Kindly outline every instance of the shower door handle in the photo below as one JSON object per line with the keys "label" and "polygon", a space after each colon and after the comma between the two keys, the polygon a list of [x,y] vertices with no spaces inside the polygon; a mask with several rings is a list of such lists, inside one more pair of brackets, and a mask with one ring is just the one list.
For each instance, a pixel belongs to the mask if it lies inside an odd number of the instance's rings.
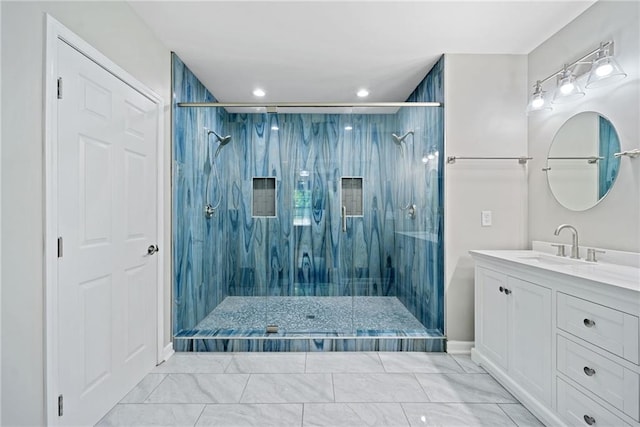
{"label": "shower door handle", "polygon": [[345,232],[347,231],[347,210],[346,206],[342,206],[342,231]]}

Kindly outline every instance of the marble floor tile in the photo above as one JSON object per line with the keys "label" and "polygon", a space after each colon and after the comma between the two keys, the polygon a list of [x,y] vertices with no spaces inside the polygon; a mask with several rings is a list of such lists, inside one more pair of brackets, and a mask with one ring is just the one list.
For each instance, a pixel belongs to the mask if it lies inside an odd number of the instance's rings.
{"label": "marble floor tile", "polygon": [[545,427],[542,423],[521,404],[499,404],[498,406],[511,418],[514,423],[520,427]]}
{"label": "marble floor tile", "polygon": [[487,373],[483,368],[472,361],[470,355],[455,355],[452,356],[455,360],[462,368],[466,373]]}
{"label": "marble floor tile", "polygon": [[205,405],[197,404],[117,404],[96,426],[193,426],[202,412]]}
{"label": "marble floor tile", "polygon": [[248,374],[169,374],[164,380],[151,394],[144,403],[238,403],[249,378]]}
{"label": "marble floor tile", "polygon": [[390,352],[386,353],[380,353],[380,358],[386,372],[432,373],[460,373],[464,372],[460,366],[450,355],[444,354],[432,354],[420,352]]}
{"label": "marble floor tile", "polygon": [[303,404],[217,404],[213,405],[207,405],[195,426],[224,426],[245,427],[254,426],[265,427],[269,426],[278,427],[298,427],[302,424]]}
{"label": "marble floor tile", "polygon": [[428,402],[429,400],[417,381],[414,375],[405,373],[382,373],[342,374],[338,373],[333,375],[335,395],[335,402]]}
{"label": "marble floor tile", "polygon": [[432,402],[454,403],[517,403],[517,401],[511,394],[492,378],[487,374],[416,374],[417,379]]}
{"label": "marble floor tile", "polygon": [[403,403],[402,406],[411,426],[473,427],[478,426],[485,426],[489,427],[500,426],[515,426],[511,419],[495,404],[453,404],[431,403],[420,404],[410,403]]}
{"label": "marble floor tile", "polygon": [[165,378],[168,374],[148,374],[118,403],[143,403]]}
{"label": "marble floor tile", "polygon": [[371,352],[326,352],[324,353],[308,353],[306,361],[306,372],[311,373],[323,372],[332,373],[347,373],[370,372],[384,372],[383,366],[377,353]]}
{"label": "marble floor tile", "polygon": [[334,399],[331,374],[252,374],[249,380],[241,399],[241,403],[290,403],[333,402]]}
{"label": "marble floor tile", "polygon": [[249,353],[239,353],[234,355],[225,372],[228,373],[305,373],[305,353],[257,353],[253,354]]}
{"label": "marble floor tile", "polygon": [[316,426],[349,427],[356,426],[409,426],[408,422],[400,403],[328,403],[326,404],[304,404],[304,411],[303,426],[307,427]]}
{"label": "marble floor tile", "polygon": [[233,358],[231,354],[209,353],[178,353],[173,355],[170,359],[155,368],[151,373],[223,373]]}

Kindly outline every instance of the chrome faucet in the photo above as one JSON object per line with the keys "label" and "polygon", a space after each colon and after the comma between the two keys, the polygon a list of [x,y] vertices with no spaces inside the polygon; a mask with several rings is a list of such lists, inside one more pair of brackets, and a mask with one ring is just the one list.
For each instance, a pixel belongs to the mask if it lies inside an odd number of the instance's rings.
{"label": "chrome faucet", "polygon": [[559,235],[560,231],[566,228],[572,232],[572,239],[571,254],[570,258],[580,259],[578,240],[578,233],[576,229],[572,226],[568,224],[563,224],[558,226],[554,232],[554,235],[557,236]]}

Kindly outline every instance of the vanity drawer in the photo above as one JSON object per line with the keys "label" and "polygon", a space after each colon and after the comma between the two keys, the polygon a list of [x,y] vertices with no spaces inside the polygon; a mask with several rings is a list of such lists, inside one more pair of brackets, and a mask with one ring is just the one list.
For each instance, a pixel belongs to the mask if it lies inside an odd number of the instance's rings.
{"label": "vanity drawer", "polygon": [[640,420],[639,406],[640,402],[640,375],[592,351],[561,336],[557,336],[557,369],[564,374],[596,395],[636,420]]}
{"label": "vanity drawer", "polygon": [[638,317],[595,303],[558,292],[557,297],[557,327],[568,332],[610,352],[638,365],[639,326]]}
{"label": "vanity drawer", "polygon": [[570,426],[580,426],[582,427],[590,425],[599,426],[624,426],[629,425],[609,411],[558,377],[557,382],[557,411],[560,417]]}

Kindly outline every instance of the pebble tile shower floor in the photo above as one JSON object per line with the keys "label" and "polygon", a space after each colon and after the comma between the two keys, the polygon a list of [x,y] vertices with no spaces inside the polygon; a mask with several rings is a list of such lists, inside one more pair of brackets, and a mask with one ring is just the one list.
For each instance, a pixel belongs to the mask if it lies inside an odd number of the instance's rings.
{"label": "pebble tile shower floor", "polygon": [[99,426],[312,426],[542,426],[540,422],[508,392],[466,356],[409,352],[358,352],[345,353],[178,353],[150,373],[99,422]]}
{"label": "pebble tile shower floor", "polygon": [[297,297],[227,297],[203,320],[194,328],[200,330],[231,329],[264,329],[267,324],[276,324],[280,330],[290,332],[348,332],[353,330],[413,330],[426,332],[426,328],[412,315],[396,297],[315,297],[311,296]]}

